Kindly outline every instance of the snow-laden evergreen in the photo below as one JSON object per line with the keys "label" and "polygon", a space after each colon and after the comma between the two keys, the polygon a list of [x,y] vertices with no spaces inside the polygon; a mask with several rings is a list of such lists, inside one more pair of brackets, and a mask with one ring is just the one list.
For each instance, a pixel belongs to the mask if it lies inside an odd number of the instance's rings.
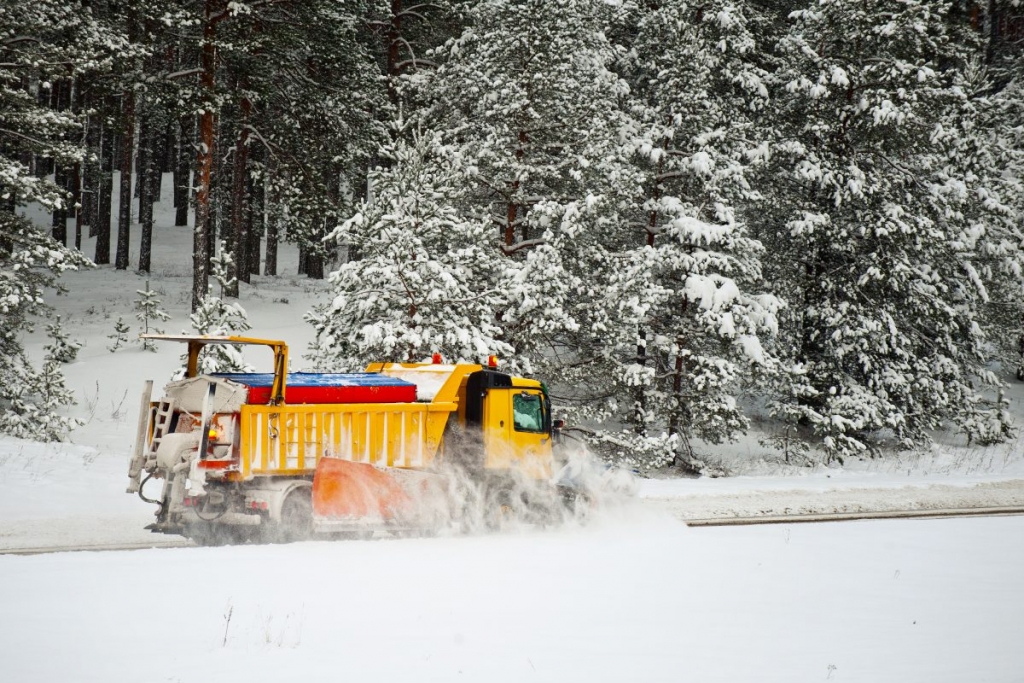
{"label": "snow-laden evergreen", "polygon": [[88,266],[88,261],[77,252],[70,251],[43,234],[21,217],[12,213],[2,215],[2,241],[7,244],[0,244],[0,432],[24,438],[60,441],[74,422],[55,414],[60,407],[73,402],[73,395],[63,387],[58,360],[48,359],[42,367],[36,366],[25,353],[22,339],[25,332],[31,330],[37,317],[47,315],[48,311],[43,297],[46,289],[59,286],[57,278],[61,272]]}
{"label": "snow-laden evergreen", "polygon": [[625,213],[639,190],[639,182],[627,161],[625,100],[630,90],[625,81],[611,69],[621,53],[603,31],[616,8],[594,0],[572,0],[512,2],[485,0],[469,10],[470,27],[436,53],[441,65],[426,91],[433,106],[426,115],[427,123],[440,128],[473,173],[472,213],[483,207],[490,215],[491,248],[505,255],[509,299],[496,313],[502,327],[502,339],[514,349],[516,361],[554,381],[570,378],[563,371],[594,359],[594,341],[604,333],[603,276],[609,269],[607,255],[628,241]]}
{"label": "snow-laden evergreen", "polygon": [[767,199],[747,212],[771,254],[770,276],[790,304],[785,333],[790,383],[779,410],[814,427],[828,453],[840,456],[865,451],[868,435],[886,430],[905,446],[919,444],[947,418],[985,437],[978,425],[987,421],[980,389],[998,382],[987,366],[987,341],[982,315],[994,271],[979,263],[998,234],[1007,210],[996,190],[973,172],[962,138],[971,109],[957,75],[967,62],[966,45],[950,40],[945,6],[925,1],[847,3],[839,0],[822,0],[792,14],[790,28],[777,47],[782,66],[772,77],[774,104],[768,119],[778,132],[768,173],[758,181]]}
{"label": "snow-laden evergreen", "polygon": [[[125,41],[97,23],[89,10],[56,0],[41,0],[37,3],[0,3],[0,432],[22,437],[49,440],[63,439],[74,422],[57,414],[60,408],[75,400],[64,384],[58,359],[49,358],[39,368],[25,355],[22,338],[37,318],[49,314],[43,298],[45,290],[59,287],[59,273],[88,266],[90,262],[80,253],[67,248],[44,233],[21,213],[31,203],[54,210],[67,207],[67,195],[49,179],[35,174],[25,161],[33,158],[74,165],[84,157],[75,135],[79,125],[74,115],[45,106],[54,79],[77,73],[90,73],[106,68]],[[55,341],[55,355],[71,360],[75,354]]]}
{"label": "snow-laden evergreen", "polygon": [[[151,289],[147,280],[145,289],[135,291],[140,297],[134,301],[135,317],[141,324],[140,334],[151,334],[150,324],[170,320],[170,315],[160,307],[161,303],[157,292]],[[155,345],[150,339],[142,339],[141,343],[144,350],[155,351]],[[115,340],[115,347],[121,343],[119,335]],[[162,333],[162,331],[153,327],[152,332],[157,333]],[[115,326],[115,334],[120,334]]]}
{"label": "snow-laden evergreen", "polygon": [[[237,302],[229,303],[224,300],[224,293],[231,285],[232,278],[229,274],[233,265],[230,254],[221,243],[221,248],[217,256],[213,259],[211,274],[220,286],[220,296],[215,295],[212,284],[206,295],[200,301],[200,306],[188,317],[193,330],[185,333],[214,336],[229,336],[248,331],[251,327],[245,309]],[[246,362],[239,347],[221,344],[205,346],[201,351],[198,360],[198,370],[201,375],[222,372],[253,372],[254,368]]]}
{"label": "snow-laden evergreen", "polygon": [[484,362],[489,354],[510,355],[511,347],[499,338],[501,331],[495,316],[508,299],[507,282],[503,280],[505,257],[496,249],[486,213],[466,211],[467,177],[452,150],[442,145],[436,134],[416,135],[411,143],[398,142],[389,154],[389,169],[379,169],[370,176],[374,197],[332,233],[328,240],[345,246],[353,257],[330,276],[334,300],[309,317],[317,332],[317,344],[313,356],[319,367],[358,371],[371,361],[421,361],[437,351],[449,362]]}
{"label": "snow-laden evergreen", "polygon": [[730,2],[694,3],[677,0],[641,14],[638,33],[627,65],[633,90],[635,162],[644,174],[644,198],[636,205],[633,246],[621,253],[611,280],[610,299],[618,308],[611,352],[618,361],[613,373],[625,391],[619,406],[619,419],[632,423],[632,433],[619,436],[651,466],[678,459],[699,470],[704,466],[691,457],[689,441],[693,436],[713,443],[731,439],[746,430],[746,421],[735,397],[741,377],[771,369],[772,357],[761,340],[776,330],[775,314],[781,304],[760,281],[762,245],[748,236],[736,216],[736,206],[760,199],[747,178],[748,168],[762,161],[767,144],[752,121],[768,99],[764,73],[754,62],[757,48],[742,11]]}
{"label": "snow-laden evergreen", "polygon": [[[1001,383],[1024,373],[1021,354],[1024,137],[1019,52],[1007,22],[1020,2],[667,0],[653,4],[576,0],[487,0],[422,4],[321,0],[299,3],[101,3],[0,0],[0,409],[12,432],[32,410],[50,413],[63,399],[59,361],[73,359],[72,344],[54,341],[45,368],[22,354],[21,337],[46,314],[40,297],[62,270],[87,263],[66,248],[72,217],[78,242],[90,239],[101,267],[111,261],[111,179],[121,170],[115,267],[132,268],[133,215],[139,216],[138,270],[149,272],[158,166],[174,167],[175,226],[189,225],[190,188],[195,189],[192,306],[195,330],[224,334],[246,330],[244,310],[223,300],[252,295],[252,275],[276,276],[279,240],[299,242],[298,274],[321,279],[334,253],[348,255],[334,275],[329,300],[308,315],[319,336],[312,355],[323,368],[359,369],[369,361],[422,359],[438,351],[448,360],[478,361],[497,352],[506,367],[545,379],[560,414],[645,467],[675,461],[700,471],[703,444],[730,440],[746,428],[745,407],[771,405],[787,454],[794,438],[822,447],[828,459],[872,450],[877,439],[908,448],[925,444],[934,428],[953,423],[970,440],[990,442],[1012,434]],[[148,285],[138,312],[144,330],[160,316]],[[32,226],[22,216],[50,213],[49,226]],[[225,358],[203,369],[239,368],[240,358]],[[123,345],[127,325],[120,321],[109,349]],[[221,287],[207,288],[210,266],[221,270]],[[135,214],[132,168],[140,184]]]}

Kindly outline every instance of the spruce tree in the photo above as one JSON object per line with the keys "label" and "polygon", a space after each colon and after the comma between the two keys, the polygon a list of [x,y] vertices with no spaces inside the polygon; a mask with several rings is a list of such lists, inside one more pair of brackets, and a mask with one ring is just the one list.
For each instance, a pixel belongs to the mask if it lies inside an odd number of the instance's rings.
{"label": "spruce tree", "polygon": [[[170,315],[160,308],[161,301],[157,296],[157,292],[150,289],[149,281],[147,279],[145,289],[137,291],[139,298],[134,301],[135,317],[142,325],[141,334],[150,334],[150,321],[162,322],[170,319]],[[142,339],[142,348],[146,350],[155,351],[155,346],[149,339]],[[154,332],[160,333],[161,331],[154,328]],[[114,331],[120,332],[116,326]],[[119,343],[115,340],[115,348]]]}
{"label": "spruce tree", "polygon": [[617,420],[632,423],[629,433],[614,436],[618,443],[629,443],[649,467],[676,460],[700,471],[705,465],[691,455],[691,438],[717,443],[743,434],[747,424],[736,398],[742,378],[770,369],[774,360],[762,340],[775,330],[780,300],[764,292],[760,261],[765,250],[749,235],[736,212],[760,197],[750,186],[750,169],[763,161],[768,142],[756,126],[756,117],[767,101],[766,72],[758,66],[758,51],[745,14],[732,3],[674,0],[642,12],[626,69],[633,87],[634,160],[643,176],[644,195],[635,205],[633,242],[619,255],[607,299],[618,308],[614,332],[605,341],[620,394],[616,404]]}
{"label": "spruce tree", "polygon": [[437,351],[450,362],[483,362],[490,353],[505,355],[512,349],[498,337],[501,330],[495,316],[506,297],[502,279],[504,258],[493,246],[488,218],[484,212],[463,213],[468,178],[450,149],[441,145],[436,134],[413,135],[413,143],[398,142],[388,154],[389,167],[372,173],[373,198],[331,234],[331,238],[359,255],[331,274],[332,302],[309,317],[317,332],[317,347],[313,355],[319,366],[335,369],[356,370],[373,361],[420,361]]}
{"label": "spruce tree", "polygon": [[998,382],[988,368],[983,311],[991,282],[984,254],[1004,236],[1006,209],[995,186],[973,172],[960,137],[971,108],[961,79],[970,56],[968,45],[951,39],[947,6],[921,0],[852,3],[823,0],[791,14],[791,24],[777,46],[781,65],[772,76],[774,103],[769,115],[779,134],[771,149],[771,162],[758,182],[766,200],[746,215],[772,254],[768,275],[791,305],[783,323],[789,374],[777,409],[815,429],[829,458],[865,452],[871,436],[887,430],[901,447],[926,443],[929,431],[950,420],[973,434],[984,419],[980,388]]}

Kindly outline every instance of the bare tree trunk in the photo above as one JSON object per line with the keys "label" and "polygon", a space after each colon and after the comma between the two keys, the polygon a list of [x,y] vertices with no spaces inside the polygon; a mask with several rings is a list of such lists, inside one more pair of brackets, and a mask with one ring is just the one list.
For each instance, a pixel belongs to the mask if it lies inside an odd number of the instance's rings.
{"label": "bare tree trunk", "polygon": [[196,310],[207,292],[209,280],[209,254],[212,243],[210,236],[211,223],[210,216],[210,193],[212,176],[215,118],[215,104],[214,97],[216,62],[216,16],[220,3],[216,0],[205,0],[205,17],[201,55],[200,87],[205,99],[199,121],[199,147],[197,155],[196,182],[197,189],[193,249],[193,267],[192,310]]}
{"label": "bare tree trunk", "polygon": [[270,194],[266,194],[267,190],[266,186],[269,179],[275,177],[278,171],[278,164],[270,159],[265,176],[262,180],[264,187],[265,202],[268,208],[264,270],[264,276],[277,276],[277,256],[279,236],[279,222],[281,218],[281,209],[278,203],[280,192],[272,188]]}
{"label": "bare tree trunk", "polygon": [[[214,208],[211,214],[211,229],[209,234],[210,246],[209,256],[211,258],[223,248],[234,258],[234,232],[231,223],[231,199],[234,145],[225,145],[222,131],[224,127],[222,116],[218,116],[214,140],[214,176],[211,188],[211,196]],[[233,266],[228,274],[233,276]]]}
{"label": "bare tree trunk", "polygon": [[[247,226],[246,213],[247,204],[245,195],[247,172],[247,143],[249,135],[248,121],[251,110],[251,101],[242,97],[240,131],[236,141],[232,179],[232,214],[231,219],[234,236],[234,275],[238,281],[250,282],[250,271],[248,262],[249,238],[246,230]],[[238,282],[234,286],[234,296],[238,296]]]}
{"label": "bare tree trunk", "polygon": [[[82,198],[82,214],[83,223],[89,226],[89,237],[96,237],[98,201],[98,187],[101,161],[99,116],[94,112],[87,116],[85,124],[86,130],[86,149],[90,155],[82,169],[82,177],[80,194]],[[90,96],[87,100],[90,109],[95,109],[96,104]]]}
{"label": "bare tree trunk", "polygon": [[121,166],[118,232],[115,259],[115,268],[119,270],[126,270],[128,266],[130,231],[132,212],[132,181],[131,177],[133,156],[135,117],[135,96],[134,91],[129,89],[124,92],[122,103],[123,125],[121,148]]}
{"label": "bare tree trunk", "polygon": [[247,206],[246,219],[247,223],[246,232],[248,236],[247,255],[248,271],[250,275],[259,275],[260,269],[260,243],[264,230],[264,216],[263,211],[262,182],[256,182],[250,173],[246,177],[247,189]]}
{"label": "bare tree trunk", "polygon": [[71,177],[72,185],[72,199],[74,207],[75,223],[75,249],[81,251],[83,219],[82,186],[82,167],[81,163],[76,163],[73,168]]}
{"label": "bare tree trunk", "polygon": [[[517,178],[510,182],[509,198],[506,209],[506,222],[504,230],[504,242],[506,246],[512,246],[515,242],[515,228],[517,221],[522,220],[519,215],[518,206],[514,200],[520,188],[520,180]],[[525,153],[524,147],[528,139],[526,131],[519,131],[518,138],[519,143],[515,152],[516,161],[521,161]],[[524,229],[523,239],[526,239],[525,231],[526,227],[525,221],[521,221]]]}
{"label": "bare tree trunk", "polygon": [[63,204],[52,212],[52,230],[51,234],[54,240],[66,246],[67,238],[68,199],[67,194],[68,174],[66,168],[58,164],[55,167],[55,185],[61,189],[63,197]]}
{"label": "bare tree trunk", "polygon": [[96,238],[94,262],[98,265],[110,264],[110,249],[112,202],[112,178],[113,156],[112,132],[101,117],[99,123],[99,166],[95,184],[97,196],[96,202],[95,233]]}
{"label": "bare tree trunk", "polygon": [[[75,221],[75,232],[74,243],[77,250],[81,250],[83,220],[82,176],[83,168],[81,162],[76,162],[71,169],[71,176],[69,180],[69,189],[72,201],[71,207]],[[83,101],[82,82],[77,78],[71,82],[69,96],[70,106],[77,119],[82,110]],[[87,130],[83,128],[81,141],[88,154],[87,139]]]}
{"label": "bare tree trunk", "polygon": [[324,279],[324,256],[320,251],[310,250],[307,253],[307,258],[306,273],[309,278],[316,279]]}
{"label": "bare tree trunk", "polygon": [[387,34],[387,61],[388,93],[392,103],[397,104],[398,100],[397,87],[399,48],[401,38],[402,8],[402,0],[391,0],[391,20]]}
{"label": "bare tree trunk", "polygon": [[152,247],[154,191],[156,186],[154,177],[158,172],[154,151],[154,144],[157,132],[158,122],[154,112],[150,109],[140,120],[139,145],[139,173],[141,177],[139,204],[139,221],[141,225],[141,234],[138,271],[147,273],[151,272],[151,255]]}
{"label": "bare tree trunk", "polygon": [[[63,204],[52,212],[52,237],[63,245],[67,245],[67,221],[69,209],[68,194],[69,177],[68,168],[54,161],[54,184],[62,190]],[[65,111],[68,107],[68,103],[70,92],[70,82],[63,80],[58,80],[51,87],[51,107],[58,111]]]}
{"label": "bare tree trunk", "polygon": [[179,121],[176,162],[174,172],[174,205],[176,209],[175,218],[175,226],[186,226],[188,222],[188,212],[192,189],[190,164],[191,156],[194,152],[192,144],[192,135],[194,127],[194,120],[192,115],[182,117]]}

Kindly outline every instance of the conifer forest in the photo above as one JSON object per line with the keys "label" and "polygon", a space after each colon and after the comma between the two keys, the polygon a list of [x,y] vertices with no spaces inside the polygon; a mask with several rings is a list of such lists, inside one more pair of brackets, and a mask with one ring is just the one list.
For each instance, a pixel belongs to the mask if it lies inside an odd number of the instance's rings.
{"label": "conifer forest", "polygon": [[[59,440],[67,430],[60,365],[75,354],[45,303],[68,268],[129,269],[129,235],[141,234],[137,270],[148,274],[161,183],[173,183],[175,226],[194,226],[191,255],[193,324],[200,332],[229,333],[246,329],[242,308],[251,277],[279,275],[278,245],[298,246],[298,275],[325,282],[322,303],[303,314],[318,340],[301,361],[312,369],[350,371],[374,361],[422,360],[434,353],[475,363],[495,353],[514,371],[544,379],[562,409],[601,453],[650,466],[672,463],[701,472],[692,442],[725,443],[747,432],[751,404],[768,413],[796,445],[831,459],[925,445],[936,428],[952,426],[975,443],[996,443],[1014,432],[1001,387],[1020,380],[1024,291],[1024,7],[1016,0],[219,0],[0,0],[0,433]],[[54,348],[42,363],[24,352],[25,331],[50,323]],[[139,306],[147,322],[161,313],[151,291]],[[42,207],[52,223],[29,219],[28,207]],[[210,361],[212,369],[232,367],[231,355]]]}

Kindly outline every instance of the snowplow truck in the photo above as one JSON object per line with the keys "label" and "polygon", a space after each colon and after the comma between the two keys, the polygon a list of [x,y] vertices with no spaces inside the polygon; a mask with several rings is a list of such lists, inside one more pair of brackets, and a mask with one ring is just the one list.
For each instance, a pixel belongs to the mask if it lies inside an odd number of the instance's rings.
{"label": "snowplow truck", "polygon": [[[201,543],[304,539],[321,533],[366,537],[377,532],[425,531],[457,516],[465,502],[465,486],[496,516],[507,514],[512,503],[523,503],[522,490],[538,500],[525,502],[542,508],[561,498],[550,481],[553,467],[551,407],[542,383],[497,371],[493,356],[486,365],[443,363],[436,353],[431,363],[373,363],[362,373],[289,373],[287,345],[281,341],[232,336],[147,335],[149,339],[186,343],[187,363],[183,379],[167,383],[162,398],[152,399],[152,380],[144,387],[135,449],[130,463],[128,492],[158,506],[152,531],[185,535]],[[210,344],[268,347],[273,354],[272,373],[198,373],[200,351]],[[155,485],[146,482],[163,480],[158,498]]]}

